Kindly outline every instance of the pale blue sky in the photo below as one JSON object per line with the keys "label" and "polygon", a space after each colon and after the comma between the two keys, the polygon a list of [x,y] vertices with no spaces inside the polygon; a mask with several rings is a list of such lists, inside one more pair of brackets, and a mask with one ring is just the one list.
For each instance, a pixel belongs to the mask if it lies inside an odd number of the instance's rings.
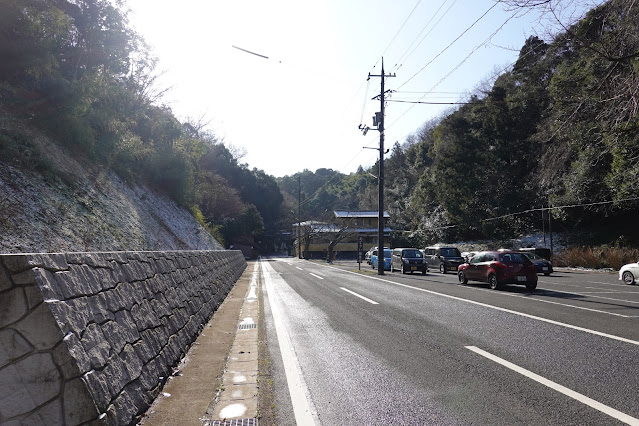
{"label": "pale blue sky", "polygon": [[[403,91],[392,95],[393,99],[454,102],[473,90],[497,69],[502,69],[515,61],[526,38],[534,34],[546,35],[545,23],[539,23],[537,14],[517,15],[491,0],[324,0],[320,1],[272,0],[219,1],[215,0],[132,0],[128,6],[132,8],[131,22],[153,48],[163,74],[159,84],[173,87],[165,99],[179,117],[203,117],[211,121],[210,128],[226,143],[245,150],[246,155],[241,161],[275,176],[291,175],[304,169],[330,168],[348,173],[375,163],[378,151],[361,148],[378,146],[379,132],[370,130],[364,137],[357,127],[362,122],[372,127],[372,116],[379,108],[379,101],[370,100],[380,91],[380,78],[371,78],[367,85],[367,74],[381,74],[379,58],[384,55],[385,72],[397,75],[386,80],[386,89]],[[386,108],[386,146],[390,147],[445,111],[447,106],[391,103]],[[233,45],[270,57],[263,58],[234,49]],[[563,0],[588,5],[602,0]],[[567,19],[574,14],[572,8],[561,15]],[[428,90],[442,93],[424,95]],[[469,29],[489,9],[487,14]]]}

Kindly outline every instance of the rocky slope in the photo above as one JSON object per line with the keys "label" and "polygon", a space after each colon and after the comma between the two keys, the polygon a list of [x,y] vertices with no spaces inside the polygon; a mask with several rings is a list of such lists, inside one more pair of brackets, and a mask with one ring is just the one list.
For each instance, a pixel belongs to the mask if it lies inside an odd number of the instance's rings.
{"label": "rocky slope", "polygon": [[[40,134],[20,126],[16,121],[3,116],[0,120],[0,144],[4,144],[0,158],[0,253],[93,251],[188,250],[222,249],[221,245],[195,221],[191,214],[167,197],[142,186],[124,181],[110,170],[102,169],[66,151]],[[36,153],[38,160],[29,163],[29,156],[24,156],[17,162],[6,145],[17,138],[28,139],[28,149]]]}

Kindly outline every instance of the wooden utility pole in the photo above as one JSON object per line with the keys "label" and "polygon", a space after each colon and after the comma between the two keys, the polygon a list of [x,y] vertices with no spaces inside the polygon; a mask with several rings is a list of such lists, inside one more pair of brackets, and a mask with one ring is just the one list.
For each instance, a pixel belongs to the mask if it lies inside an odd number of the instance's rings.
{"label": "wooden utility pole", "polygon": [[385,77],[395,77],[395,73],[386,75],[384,71],[383,57],[382,60],[381,75],[372,75],[369,73],[368,78],[373,77],[381,77],[380,106],[380,113],[377,120],[378,130],[380,132],[379,153],[380,154],[379,161],[378,194],[378,275],[384,275],[384,203],[383,199],[384,171],[384,136],[385,84]]}

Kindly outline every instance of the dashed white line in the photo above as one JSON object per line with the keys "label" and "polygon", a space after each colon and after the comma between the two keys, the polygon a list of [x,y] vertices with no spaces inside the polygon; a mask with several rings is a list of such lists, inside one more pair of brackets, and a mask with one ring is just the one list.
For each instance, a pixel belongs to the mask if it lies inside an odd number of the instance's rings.
{"label": "dashed white line", "polygon": [[572,390],[521,367],[474,346],[466,346],[466,348],[505,367],[561,393],[616,419],[630,425],[639,425],[639,419],[633,417],[590,398],[582,394]]}
{"label": "dashed white line", "polygon": [[361,295],[343,287],[339,287],[343,290],[349,293],[366,301],[370,303],[375,305],[379,304],[379,303],[372,300]]}
{"label": "dashed white line", "polygon": [[310,275],[321,280],[325,279],[324,278],[320,276],[313,273],[310,273]]}
{"label": "dashed white line", "polygon": [[303,269],[299,267],[296,266],[297,269],[303,271]]}
{"label": "dashed white line", "polygon": [[[559,326],[584,332],[613,340],[619,341],[639,346],[639,341],[629,339],[622,337],[601,332],[594,330],[565,323],[533,315],[480,302],[455,296],[445,294],[392,281],[374,276],[369,276],[369,278],[417,291],[431,294],[446,298],[480,306],[508,313]],[[328,266],[327,267],[339,270],[351,274],[361,276],[359,273]],[[531,299],[537,301],[540,299]]]}

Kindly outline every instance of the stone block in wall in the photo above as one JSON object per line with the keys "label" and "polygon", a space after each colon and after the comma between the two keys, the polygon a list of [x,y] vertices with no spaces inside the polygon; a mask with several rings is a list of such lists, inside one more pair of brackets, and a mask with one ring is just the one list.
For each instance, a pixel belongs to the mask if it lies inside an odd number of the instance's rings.
{"label": "stone block in wall", "polygon": [[2,265],[0,265],[0,292],[5,291],[9,289],[13,286],[12,282],[10,278],[9,271]]}
{"label": "stone block in wall", "polygon": [[21,424],[30,425],[58,425],[65,424],[63,409],[64,409],[61,399],[56,399],[39,408],[36,412],[26,417]]}
{"label": "stone block in wall", "polygon": [[21,415],[27,414],[60,394],[62,385],[60,379],[60,375],[50,353],[33,353],[32,354],[15,362],[0,370],[0,415],[5,419]]}
{"label": "stone block in wall", "polygon": [[29,315],[13,325],[13,329],[17,331],[23,336],[38,350],[46,351],[51,349],[63,339],[64,335],[57,325],[53,316],[47,304],[43,303],[32,310]]}
{"label": "stone block in wall", "polygon": [[127,344],[120,353],[119,356],[123,363],[129,378],[128,382],[138,379],[141,373],[143,365],[142,362],[131,345]]}
{"label": "stone block in wall", "polygon": [[17,359],[30,352],[33,351],[33,346],[15,330],[9,327],[8,329],[0,330],[0,366],[6,365],[12,361]]}
{"label": "stone block in wall", "polygon": [[107,412],[112,401],[112,398],[107,384],[109,379],[105,374],[93,370],[86,373],[83,377],[92,396],[92,398],[97,408],[102,414]]}
{"label": "stone block in wall", "polygon": [[15,287],[2,293],[2,304],[3,309],[0,309],[0,329],[1,329],[17,321],[28,313],[28,303],[24,291],[22,287]]}
{"label": "stone block in wall", "polygon": [[76,378],[66,383],[64,387],[64,414],[65,424],[70,425],[78,425],[93,420],[97,420],[100,414],[97,408],[92,396],[88,391],[86,382],[81,378]]}

